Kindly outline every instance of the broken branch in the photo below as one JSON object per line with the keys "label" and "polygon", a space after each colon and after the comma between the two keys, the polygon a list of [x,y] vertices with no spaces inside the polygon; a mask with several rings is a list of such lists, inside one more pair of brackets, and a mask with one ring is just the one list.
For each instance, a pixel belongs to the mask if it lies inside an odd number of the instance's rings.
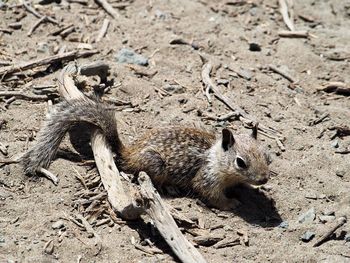
{"label": "broken branch", "polygon": [[1,67],[0,70],[0,75],[6,75],[26,70],[45,65],[54,63],[59,61],[66,60],[72,60],[81,57],[83,57],[90,56],[99,52],[95,50],[85,51],[74,50],[76,51],[74,51],[68,52],[51,56],[45,58],[33,60],[9,66]]}

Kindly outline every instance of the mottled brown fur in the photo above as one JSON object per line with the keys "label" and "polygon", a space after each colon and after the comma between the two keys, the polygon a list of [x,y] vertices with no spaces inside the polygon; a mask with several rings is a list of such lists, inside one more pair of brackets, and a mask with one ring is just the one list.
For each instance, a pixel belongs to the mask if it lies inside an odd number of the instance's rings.
{"label": "mottled brown fur", "polygon": [[45,168],[49,165],[57,150],[65,134],[72,125],[83,122],[93,124],[104,133],[117,155],[117,161],[119,166],[124,172],[136,174],[141,171],[147,172],[156,185],[175,185],[185,189],[190,189],[197,193],[211,204],[222,209],[231,209],[235,204],[224,195],[225,189],[238,183],[261,184],[266,182],[269,175],[267,155],[256,139],[256,134],[250,135],[233,135],[229,130],[224,129],[221,136],[217,137],[211,133],[197,129],[182,127],[170,127],[153,129],[127,147],[119,139],[114,113],[104,105],[86,98],[82,100],[65,101],[57,105],[46,121],[37,138],[37,143],[21,158],[26,173],[33,174],[41,167]]}

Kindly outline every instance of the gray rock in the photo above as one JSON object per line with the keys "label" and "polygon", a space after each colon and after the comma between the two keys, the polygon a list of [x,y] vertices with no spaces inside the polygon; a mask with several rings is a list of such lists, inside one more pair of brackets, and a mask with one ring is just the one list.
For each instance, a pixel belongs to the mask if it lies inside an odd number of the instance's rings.
{"label": "gray rock", "polygon": [[338,140],[334,140],[331,144],[332,147],[334,148],[338,148],[339,147],[339,143]]}
{"label": "gray rock", "polygon": [[305,242],[309,242],[310,241],[314,238],[315,234],[315,233],[311,231],[307,231],[301,236],[301,240]]}
{"label": "gray rock", "polygon": [[158,9],[155,11],[155,16],[157,19],[164,20],[167,18],[167,14],[166,14],[162,11]]}
{"label": "gray rock", "polygon": [[141,55],[136,53],[135,51],[128,49],[124,48],[120,50],[116,56],[116,59],[118,63],[124,63],[135,64],[143,66],[147,66],[148,64],[148,59]]}
{"label": "gray rock", "polygon": [[350,242],[350,233],[347,233],[345,236],[344,240],[347,242]]}
{"label": "gray rock", "polygon": [[247,69],[240,68],[237,73],[239,76],[247,80],[251,80],[253,76],[253,72],[251,70]]}
{"label": "gray rock", "polygon": [[301,223],[312,223],[316,216],[314,207],[313,207],[306,212],[302,214],[298,217],[298,222]]}
{"label": "gray rock", "polygon": [[170,93],[176,94],[180,94],[185,92],[185,88],[180,85],[176,84],[167,84],[162,88],[166,91]]}
{"label": "gray rock", "polygon": [[55,229],[60,229],[64,227],[64,222],[62,220],[58,220],[60,221],[57,221],[52,224],[52,228]]}
{"label": "gray rock", "polygon": [[43,53],[48,53],[49,51],[49,47],[48,43],[44,42],[39,42],[37,45],[37,51]]}
{"label": "gray rock", "polygon": [[276,115],[273,119],[275,122],[279,122],[283,120],[284,118],[283,114],[280,113]]}
{"label": "gray rock", "polygon": [[289,227],[289,223],[286,221],[281,222],[278,226],[280,228],[287,229]]}
{"label": "gray rock", "polygon": [[228,85],[230,81],[227,79],[217,79],[216,81],[218,85],[222,85],[227,86]]}

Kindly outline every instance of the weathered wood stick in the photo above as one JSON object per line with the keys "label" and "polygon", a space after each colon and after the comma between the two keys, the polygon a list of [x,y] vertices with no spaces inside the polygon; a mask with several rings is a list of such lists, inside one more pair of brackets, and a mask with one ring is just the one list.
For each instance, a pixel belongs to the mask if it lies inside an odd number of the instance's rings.
{"label": "weathered wood stick", "polygon": [[14,97],[18,99],[28,100],[33,101],[47,101],[48,99],[49,98],[45,95],[28,95],[21,93],[23,92],[11,91],[0,91],[0,97]]}
{"label": "weathered wood stick", "polygon": [[[211,89],[214,93],[214,95],[230,109],[236,114],[240,116],[239,120],[245,124],[250,123],[250,126],[254,125],[257,121],[240,107],[236,105],[233,104],[227,97],[222,94],[216,84],[212,81],[210,77],[210,73],[212,69],[212,65],[208,62],[209,63],[204,64],[202,70],[202,80],[206,87]],[[278,138],[283,140],[283,136],[276,129],[270,128],[262,124],[259,124],[259,130],[261,130],[269,134],[275,138],[277,137]]]}
{"label": "weathered wood stick", "polygon": [[339,228],[347,222],[346,217],[343,216],[339,218],[336,221],[329,224],[330,229],[319,238],[316,241],[313,246],[314,247],[320,246],[322,244]]}
{"label": "weathered wood stick", "polygon": [[308,31],[302,30],[304,31],[279,31],[278,34],[280,37],[299,38],[307,38],[311,35],[310,34]]}
{"label": "weathered wood stick", "polygon": [[95,0],[95,2],[101,6],[106,12],[114,18],[115,18],[119,17],[119,13],[106,1],[108,0]]}
{"label": "weathered wood stick", "polygon": [[284,23],[286,24],[289,29],[289,30],[293,31],[295,30],[294,23],[292,19],[289,14],[288,6],[286,0],[279,0],[280,11],[283,18]]}
{"label": "weathered wood stick", "polygon": [[100,42],[102,39],[106,34],[110,23],[109,19],[104,19],[102,26],[98,35],[96,39],[96,42]]}
{"label": "weathered wood stick", "polygon": [[74,51],[68,52],[51,56],[44,58],[29,61],[9,66],[1,67],[0,70],[0,75],[9,74],[10,74],[22,71],[49,64],[64,60],[72,60],[76,58],[90,56],[99,52],[97,50],[93,50],[85,51],[76,50]]}
{"label": "weathered wood stick", "polygon": [[[141,190],[141,197],[134,198],[137,194],[134,188],[129,184],[130,191],[126,192],[122,184],[117,167],[115,165],[112,152],[104,135],[97,130],[92,133],[91,141],[96,164],[98,169],[104,186],[108,194],[108,199],[111,205],[120,215],[126,219],[135,219],[145,212],[149,215],[154,222],[157,228],[174,252],[182,262],[190,263],[199,262],[206,262],[202,256],[186,238],[182,234],[164,203],[154,188],[150,179],[147,174],[141,173],[139,179]],[[84,99],[84,95],[76,87],[73,80],[70,75],[76,73],[78,68],[67,66],[59,78],[59,92],[66,100],[75,99]],[[142,206],[136,205],[136,200],[141,199]],[[133,190],[135,194],[131,194]]]}
{"label": "weathered wood stick", "polygon": [[294,78],[285,72],[279,69],[275,66],[271,64],[269,66],[268,64],[268,69],[280,75],[285,78],[289,81],[293,83],[297,82],[296,81]]}
{"label": "weathered wood stick", "polygon": [[[136,206],[131,196],[124,189],[119,174],[119,172],[114,162],[113,154],[104,136],[99,131],[95,131],[92,135],[91,139],[93,154],[94,152],[95,161],[101,177],[101,180],[108,194],[108,200],[118,214],[125,219],[133,220],[138,218],[143,211]],[[68,72],[73,73],[78,69],[71,66],[65,68],[59,78],[59,92],[66,100],[79,99],[85,100],[84,94],[79,91],[75,85],[73,80]]]}
{"label": "weathered wood stick", "polygon": [[152,218],[158,230],[166,241],[173,251],[182,262],[187,263],[191,263],[196,262],[198,263],[207,261],[203,257],[188,240],[184,237],[179,229],[176,224],[169,211],[161,198],[155,189],[149,177],[146,173],[142,172],[139,175],[138,179],[141,189],[141,195],[145,201],[147,201],[148,205],[146,209],[147,214]]}

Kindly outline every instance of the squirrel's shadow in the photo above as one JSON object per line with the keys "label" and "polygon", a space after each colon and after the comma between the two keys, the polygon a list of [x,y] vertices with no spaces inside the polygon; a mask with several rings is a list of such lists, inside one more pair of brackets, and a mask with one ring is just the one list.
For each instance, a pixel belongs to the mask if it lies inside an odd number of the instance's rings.
{"label": "squirrel's shadow", "polygon": [[244,184],[227,189],[226,192],[227,197],[233,198],[238,200],[241,204],[232,211],[235,214],[243,219],[247,222],[251,224],[255,224],[264,227],[273,227],[278,225],[283,221],[275,206],[275,203],[273,199],[269,197],[263,192],[248,185],[242,185]]}

